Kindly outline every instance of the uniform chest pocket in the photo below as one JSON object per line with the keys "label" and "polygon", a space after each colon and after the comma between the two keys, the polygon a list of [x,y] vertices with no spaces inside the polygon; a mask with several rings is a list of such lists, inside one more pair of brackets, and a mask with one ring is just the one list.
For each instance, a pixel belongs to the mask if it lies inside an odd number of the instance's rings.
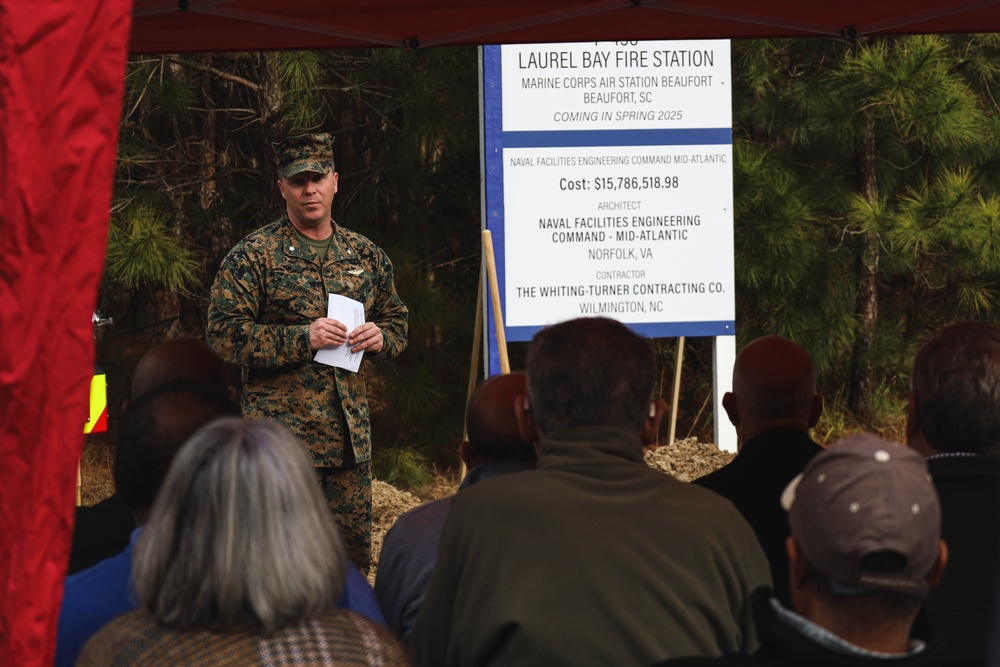
{"label": "uniform chest pocket", "polygon": [[374,281],[375,277],[369,266],[365,263],[354,260],[352,261],[340,261],[328,264],[324,268],[324,281],[329,292],[333,294],[338,294],[358,301],[365,305],[366,313],[370,310],[374,302],[373,298],[375,293]]}
{"label": "uniform chest pocket", "polygon": [[326,315],[326,296],[322,285],[317,276],[310,276],[308,271],[277,271],[272,274],[268,290],[268,303],[264,313],[265,321],[274,323],[303,324]]}

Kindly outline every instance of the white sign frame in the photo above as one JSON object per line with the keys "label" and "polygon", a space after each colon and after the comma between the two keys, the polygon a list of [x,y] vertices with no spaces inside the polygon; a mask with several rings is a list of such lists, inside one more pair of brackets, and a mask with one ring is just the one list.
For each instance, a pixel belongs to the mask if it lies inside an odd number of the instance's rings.
{"label": "white sign frame", "polygon": [[527,340],[542,326],[575,317],[598,315],[613,317],[649,337],[734,335],[735,327],[735,282],[733,262],[731,70],[729,40],[703,40],[483,46],[484,225],[493,235],[507,340]]}

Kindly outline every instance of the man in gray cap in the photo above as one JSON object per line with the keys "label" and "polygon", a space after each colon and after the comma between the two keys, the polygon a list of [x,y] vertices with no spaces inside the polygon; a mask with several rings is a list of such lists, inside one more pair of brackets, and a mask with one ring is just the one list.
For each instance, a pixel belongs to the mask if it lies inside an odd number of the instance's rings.
{"label": "man in gray cap", "polygon": [[788,513],[792,536],[788,540],[792,610],[785,607],[765,589],[753,595],[754,615],[762,648],[752,657],[732,655],[716,660],[678,660],[670,665],[797,665],[824,666],[887,663],[903,666],[950,664],[950,657],[911,637],[911,628],[925,597],[940,579],[947,559],[947,548],[941,538],[941,508],[924,459],[914,451],[863,433],[843,440],[816,456],[785,490],[781,501]]}
{"label": "man in gray cap", "polygon": [[[319,473],[331,507],[342,528],[351,559],[366,572],[370,565],[371,523],[371,447],[369,411],[364,378],[367,363],[396,357],[406,346],[408,311],[396,292],[391,262],[384,251],[367,238],[336,224],[330,210],[339,185],[332,151],[333,139],[329,134],[294,135],[274,145],[279,189],[287,207],[284,216],[244,238],[225,257],[213,284],[207,320],[207,340],[226,362],[243,367],[243,413],[248,418],[273,418],[285,424],[303,440]],[[318,350],[343,346],[365,354],[358,373],[313,361]],[[327,317],[329,295],[341,295],[363,303],[366,322],[356,325]]]}

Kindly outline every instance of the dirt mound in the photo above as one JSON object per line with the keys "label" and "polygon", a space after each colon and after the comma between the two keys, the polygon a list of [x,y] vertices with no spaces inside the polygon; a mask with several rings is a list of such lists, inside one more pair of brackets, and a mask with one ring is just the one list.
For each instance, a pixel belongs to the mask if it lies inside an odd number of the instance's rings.
{"label": "dirt mound", "polygon": [[663,471],[680,480],[688,482],[714,471],[730,462],[735,454],[720,450],[715,444],[698,442],[694,437],[676,441],[672,444],[662,446],[646,453],[645,458],[648,465]]}
{"label": "dirt mound", "polygon": [[381,480],[373,479],[372,484],[373,510],[372,525],[372,565],[369,577],[369,582],[374,583],[378,560],[381,552],[382,544],[385,535],[398,517],[405,512],[425,502],[411,493],[399,489]]}

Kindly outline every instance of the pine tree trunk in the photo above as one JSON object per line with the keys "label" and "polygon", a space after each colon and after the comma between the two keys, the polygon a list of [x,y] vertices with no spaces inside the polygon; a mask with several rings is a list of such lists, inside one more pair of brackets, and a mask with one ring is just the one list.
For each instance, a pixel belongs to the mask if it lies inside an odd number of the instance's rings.
{"label": "pine tree trunk", "polygon": [[[215,97],[212,93],[212,77],[205,76],[202,80],[202,88],[201,97],[206,107],[200,145],[201,173],[202,182],[199,193],[199,199],[202,210],[207,212],[213,208],[218,197],[216,177],[216,167],[218,160],[216,150],[216,132],[217,126],[214,101]],[[214,67],[211,55],[202,55],[202,64],[206,67]]]}
{"label": "pine tree trunk", "polygon": [[[872,426],[871,397],[874,388],[874,367],[872,353],[878,317],[878,299],[877,282],[879,255],[879,242],[876,230],[864,230],[858,265],[858,288],[857,309],[859,326],[853,353],[849,403],[852,411],[861,425]],[[869,108],[862,111],[867,128],[859,161],[860,188],[866,200],[874,203],[878,197],[875,168],[875,121],[873,109]]]}
{"label": "pine tree trunk", "polygon": [[[286,136],[286,128],[281,108],[282,104],[283,89],[279,65],[279,55],[275,53],[265,53],[260,55],[262,67],[260,71],[261,85],[261,122],[267,141],[278,141]],[[266,146],[269,151],[270,146]]]}
{"label": "pine tree trunk", "polygon": [[290,129],[282,109],[282,100],[285,93],[280,71],[280,54],[273,52],[260,54],[260,81],[261,87],[260,110],[261,122],[263,129],[264,142],[256,148],[264,180],[264,191],[272,203],[268,210],[275,211],[284,211],[284,204],[275,183],[277,176],[272,143],[282,141],[288,134]]}

